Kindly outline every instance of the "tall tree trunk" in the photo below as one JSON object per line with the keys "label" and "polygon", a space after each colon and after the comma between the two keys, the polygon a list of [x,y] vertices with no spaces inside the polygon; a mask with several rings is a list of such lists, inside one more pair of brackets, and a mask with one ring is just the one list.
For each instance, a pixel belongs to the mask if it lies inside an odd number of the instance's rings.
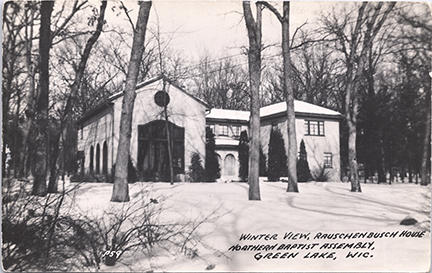
{"label": "tall tree trunk", "polygon": [[243,9],[249,40],[249,48],[248,57],[250,82],[251,98],[250,132],[249,159],[249,175],[248,179],[249,187],[249,200],[260,200],[259,173],[259,158],[260,136],[260,104],[259,95],[261,71],[261,29],[262,13],[261,4],[257,3],[257,15],[256,22],[251,12],[250,2],[246,1],[242,1]]}
{"label": "tall tree trunk", "polygon": [[[99,14],[97,26],[95,31],[86,43],[86,45],[77,68],[75,78],[70,91],[60,122],[60,128],[56,134],[53,146],[53,150],[51,158],[51,166],[49,182],[48,187],[48,192],[52,193],[57,192],[57,183],[58,173],[57,162],[60,150],[60,138],[62,134],[67,135],[67,130],[68,126],[72,121],[70,115],[72,111],[73,107],[73,98],[77,96],[80,85],[83,77],[87,62],[90,56],[91,50],[101,34],[104,23],[105,12],[107,4],[107,1],[102,1]],[[63,142],[62,146],[66,145]]]}
{"label": "tall tree trunk", "polygon": [[[29,173],[28,174],[28,169],[30,160],[29,149],[31,126],[32,126],[35,114],[35,64],[33,64],[32,56],[32,52],[33,24],[27,24],[25,30],[25,62],[27,70],[28,84],[27,104],[27,108],[25,112],[26,118],[24,121],[22,132],[23,136],[22,141],[22,146],[20,156],[20,168],[18,176],[23,177],[27,177]],[[34,9],[30,8],[28,11],[30,14],[25,13],[26,18],[26,22],[33,22],[34,18]],[[29,6],[34,3],[28,3]]]}
{"label": "tall tree trunk", "polygon": [[[173,150],[173,146],[171,133],[169,129],[168,115],[167,108],[167,104],[168,103],[164,102],[164,112],[165,124],[167,135],[167,145],[169,162],[170,180],[170,184],[172,185],[174,184],[174,180],[173,161],[173,155],[172,157]],[[163,81],[163,91],[166,92],[166,82],[164,78]],[[166,98],[165,95],[164,98]]]}
{"label": "tall tree trunk", "polygon": [[39,71],[40,69],[40,90],[36,108],[36,126],[37,130],[36,145],[36,154],[33,186],[32,193],[34,195],[44,196],[47,193],[46,188],[47,170],[48,162],[48,135],[47,131],[48,127],[48,115],[49,93],[49,54],[51,46],[50,38],[51,32],[50,26],[51,20],[51,14],[53,10],[54,1],[42,1],[41,6],[41,20],[39,46],[40,56]]}
{"label": "tall tree trunk", "polygon": [[385,166],[385,158],[384,147],[384,143],[382,139],[383,138],[381,129],[379,129],[379,151],[380,155],[378,159],[378,183],[382,183],[380,182],[386,183]]}
{"label": "tall tree trunk", "polygon": [[284,89],[286,98],[287,110],[287,124],[288,146],[287,166],[288,168],[288,183],[287,192],[299,192],[297,181],[297,147],[295,121],[294,99],[292,78],[293,78],[290,49],[290,34],[289,29],[290,23],[289,19],[290,9],[290,1],[284,1],[283,4],[282,29],[282,52],[283,56],[284,84]]}
{"label": "tall tree trunk", "polygon": [[[347,85],[345,97],[345,111],[348,127],[348,157],[350,170],[351,192],[361,192],[361,188],[358,173],[356,146],[357,126],[357,118],[359,105],[358,98],[358,92],[360,87],[360,83],[366,63],[367,53],[372,50],[372,43],[385,21],[388,15],[396,3],[390,3],[387,9],[381,14],[381,9],[384,3],[380,2],[373,8],[371,14],[365,15],[365,9],[371,3],[363,2],[359,9],[355,26],[351,34],[350,50],[349,55],[346,51],[347,61]],[[362,31],[362,26],[365,22],[366,29]],[[363,38],[363,44],[361,41]]]}
{"label": "tall tree trunk", "polygon": [[290,33],[289,29],[290,25],[290,1],[283,1],[283,11],[282,16],[276,8],[264,0],[263,2],[259,2],[270,10],[275,15],[282,25],[282,44],[283,66],[283,75],[284,73],[283,84],[284,94],[287,106],[287,120],[288,152],[287,158],[288,180],[287,192],[299,192],[297,181],[297,151],[295,111],[294,106],[293,77],[292,64],[290,50]]}
{"label": "tall tree trunk", "polygon": [[130,201],[128,187],[128,162],[130,154],[130,146],[132,119],[135,99],[136,95],[135,91],[140,64],[144,50],[146,29],[152,3],[151,1],[139,2],[139,11],[134,35],[130,61],[129,64],[122,106],[119,135],[119,139],[116,162],[114,183],[111,201],[114,202],[126,202]]}
{"label": "tall tree trunk", "polygon": [[425,84],[426,82],[425,91],[426,100],[425,103],[426,107],[425,126],[425,131],[423,141],[423,149],[421,165],[421,185],[425,186],[431,183],[431,179],[430,174],[428,170],[428,165],[430,148],[431,136],[431,80],[429,75],[425,75]]}

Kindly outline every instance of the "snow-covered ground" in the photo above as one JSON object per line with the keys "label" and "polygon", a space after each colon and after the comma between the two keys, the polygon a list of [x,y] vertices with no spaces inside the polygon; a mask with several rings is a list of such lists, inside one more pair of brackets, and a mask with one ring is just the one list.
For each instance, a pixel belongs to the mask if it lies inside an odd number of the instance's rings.
{"label": "snow-covered ground", "polygon": [[[333,182],[325,183],[299,183],[300,193],[286,193],[286,183],[278,182],[260,182],[261,201],[248,201],[248,185],[244,183],[177,183],[173,185],[166,183],[135,183],[130,185],[130,198],[139,198],[139,192],[145,189],[151,198],[162,200],[161,196],[167,197],[162,205],[168,209],[162,213],[162,219],[188,218],[195,219],[205,216],[216,210],[217,219],[203,224],[197,231],[202,239],[202,244],[197,247],[197,257],[191,258],[184,255],[170,255],[154,253],[152,257],[133,256],[126,253],[114,267],[102,265],[101,271],[218,271],[355,271],[393,271],[428,272],[430,268],[431,244],[430,226],[431,198],[430,188],[412,184],[396,184],[390,185],[362,184],[362,193],[350,193],[350,184]],[[77,193],[77,203],[84,211],[90,208],[94,211],[121,204],[109,203],[113,184],[95,183],[83,183]],[[419,222],[415,225],[405,226],[399,224],[405,217],[413,217]],[[249,234],[254,235],[266,234],[255,240],[240,240],[241,235]],[[419,237],[405,237],[410,235]]]}

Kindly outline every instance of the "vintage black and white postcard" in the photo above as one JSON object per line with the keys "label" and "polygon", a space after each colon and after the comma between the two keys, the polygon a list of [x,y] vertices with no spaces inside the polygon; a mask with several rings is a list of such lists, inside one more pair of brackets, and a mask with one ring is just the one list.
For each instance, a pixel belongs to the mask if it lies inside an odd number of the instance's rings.
{"label": "vintage black and white postcard", "polygon": [[431,260],[431,88],[432,25],[430,3],[425,2],[185,1],[111,1],[80,0],[30,1],[12,0],[3,2],[2,63],[2,269],[11,272],[318,272],[429,272]]}

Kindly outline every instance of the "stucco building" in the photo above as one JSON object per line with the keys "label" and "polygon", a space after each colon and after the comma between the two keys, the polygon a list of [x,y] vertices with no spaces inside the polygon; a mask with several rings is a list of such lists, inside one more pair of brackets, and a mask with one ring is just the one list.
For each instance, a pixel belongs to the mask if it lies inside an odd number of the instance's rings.
{"label": "stucco building", "polygon": [[[145,181],[169,181],[169,168],[167,131],[173,143],[172,156],[174,172],[177,181],[184,181],[190,165],[192,154],[197,152],[205,161],[205,129],[207,125],[215,132],[216,148],[223,178],[236,180],[238,176],[238,144],[241,131],[248,129],[249,119],[249,112],[232,110],[212,109],[205,103],[191,95],[186,91],[165,79],[159,77],[137,85],[132,125],[130,158],[139,174],[139,179]],[[81,163],[81,171],[85,173],[104,174],[110,173],[115,163],[118,141],[123,94],[119,93],[110,97],[108,102],[87,113],[77,122],[78,129],[78,151]],[[329,109],[299,101],[295,101],[297,144],[298,148],[301,140],[305,140],[309,164],[312,171],[325,167],[333,181],[340,181],[339,126],[340,114]],[[282,102],[261,108],[261,146],[266,155],[271,129],[277,126],[283,133],[287,149],[286,124],[286,103]],[[165,119],[165,106],[168,119],[168,127]]]}

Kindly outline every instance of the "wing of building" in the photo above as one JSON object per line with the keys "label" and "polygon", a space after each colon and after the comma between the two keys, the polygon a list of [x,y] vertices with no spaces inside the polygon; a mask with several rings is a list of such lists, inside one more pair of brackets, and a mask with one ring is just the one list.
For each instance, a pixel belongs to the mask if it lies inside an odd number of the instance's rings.
{"label": "wing of building", "polygon": [[[142,181],[169,181],[169,170],[167,128],[173,143],[172,156],[175,176],[177,181],[187,180],[187,174],[193,153],[198,153],[205,161],[205,129],[208,125],[215,132],[216,148],[221,169],[221,176],[227,179],[237,180],[238,174],[238,145],[241,131],[248,130],[250,112],[244,111],[212,109],[205,103],[191,95],[187,91],[164,78],[159,77],[137,85],[133,116],[130,153],[132,162]],[[105,103],[82,116],[78,121],[78,151],[82,173],[97,174],[108,174],[112,172],[116,156],[123,94],[119,93],[114,95]],[[301,101],[295,101],[297,146],[303,138],[306,145],[310,170],[326,168],[333,181],[340,181],[340,160],[339,125],[341,114],[332,110]],[[286,102],[281,102],[261,108],[261,147],[266,155],[268,151],[268,144],[272,128],[278,127],[283,134],[287,148],[286,111]],[[168,127],[165,119],[164,110],[166,104],[168,119]]]}

